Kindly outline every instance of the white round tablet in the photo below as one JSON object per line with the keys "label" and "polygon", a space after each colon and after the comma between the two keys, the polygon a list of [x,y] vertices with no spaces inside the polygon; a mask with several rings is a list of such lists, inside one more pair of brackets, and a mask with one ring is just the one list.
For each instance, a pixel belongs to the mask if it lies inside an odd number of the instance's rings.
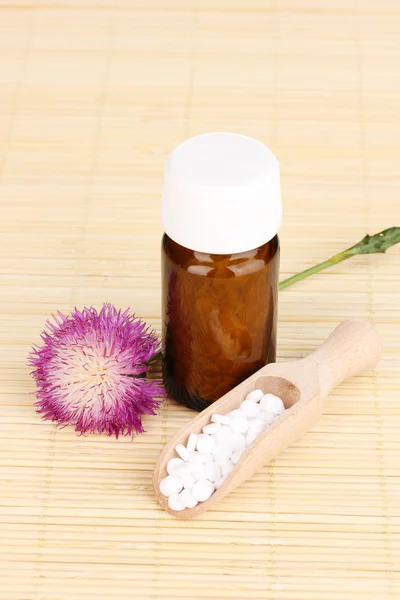
{"label": "white round tablet", "polygon": [[195,451],[197,443],[198,435],[193,433],[189,435],[189,436],[187,444],[187,449],[190,453]]}
{"label": "white round tablet", "polygon": [[264,423],[263,419],[259,418],[258,418],[251,420],[249,423],[249,428],[248,432],[252,432],[257,434],[263,431],[264,427]]}
{"label": "white round tablet", "polygon": [[284,412],[285,408],[284,404],[280,398],[272,394],[265,394],[260,401],[260,406],[262,410],[266,411],[275,416],[278,416]]}
{"label": "white round tablet", "polygon": [[230,461],[226,461],[221,467],[221,472],[223,476],[227,476],[232,471],[234,466],[232,462],[229,460]]}
{"label": "white round tablet", "polygon": [[198,436],[197,443],[197,449],[200,454],[206,454],[211,453],[214,447],[215,443],[214,439],[209,435],[205,434],[201,434]]}
{"label": "white round tablet", "polygon": [[204,434],[209,434],[209,435],[217,433],[220,428],[221,428],[221,424],[217,423],[210,423],[208,424],[202,428],[202,430]]}
{"label": "white round tablet", "polygon": [[203,479],[196,482],[191,491],[193,497],[200,502],[206,501],[212,494],[214,490],[213,483],[207,479]]}
{"label": "white round tablet", "polygon": [[179,495],[181,499],[182,502],[186,508],[193,508],[198,504],[198,500],[195,499],[190,491],[186,489],[184,489]]}
{"label": "white round tablet", "polygon": [[216,490],[220,488],[224,482],[226,478],[226,476],[223,477],[221,477],[217,482],[216,481],[214,485]]}
{"label": "white round tablet", "polygon": [[260,407],[259,404],[253,401],[249,400],[246,400],[241,403],[240,410],[245,414],[247,418],[256,418],[260,411]]}
{"label": "white round tablet", "polygon": [[179,457],[184,461],[188,461],[190,457],[190,453],[186,447],[182,444],[178,444],[175,449]]}
{"label": "white round tablet", "polygon": [[219,467],[216,463],[212,462],[212,463],[206,465],[204,472],[205,478],[213,482],[217,481],[221,476],[221,472]]}
{"label": "white round tablet", "polygon": [[215,423],[218,423],[222,425],[228,425],[230,420],[228,416],[226,415],[221,415],[216,413],[211,416],[211,421]]}
{"label": "white round tablet", "polygon": [[231,420],[230,425],[231,430],[235,433],[245,433],[248,429],[249,424],[246,417],[242,412],[242,416],[236,416]]}
{"label": "white round tablet", "polygon": [[182,489],[183,486],[181,481],[178,477],[169,475],[160,481],[160,492],[164,495],[168,497],[178,494]]}
{"label": "white round tablet", "polygon": [[258,437],[258,433],[257,433],[253,431],[248,431],[246,435],[246,445],[248,446]]}
{"label": "white round tablet", "polygon": [[167,468],[167,473],[170,475],[175,475],[177,470],[181,467],[185,465],[185,462],[180,458],[173,458],[168,461]]}
{"label": "white round tablet", "polygon": [[263,391],[260,389],[256,389],[251,392],[246,396],[246,400],[255,402],[259,402],[264,395]]}
{"label": "white round tablet", "polygon": [[180,511],[185,509],[185,506],[183,502],[180,494],[174,494],[168,498],[168,505],[170,509],[176,511]]}

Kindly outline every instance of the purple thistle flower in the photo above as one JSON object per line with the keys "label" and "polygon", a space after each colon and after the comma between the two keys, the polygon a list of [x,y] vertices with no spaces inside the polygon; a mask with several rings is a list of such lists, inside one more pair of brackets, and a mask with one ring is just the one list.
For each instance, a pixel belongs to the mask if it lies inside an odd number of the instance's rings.
{"label": "purple thistle flower", "polygon": [[124,312],[118,311],[110,304],[104,304],[99,313],[93,308],[75,309],[69,317],[59,313],[46,323],[48,331],[42,333],[43,346],[34,346],[29,358],[29,365],[34,368],[32,374],[37,384],[37,409],[44,419],[50,419],[61,425],[74,424],[77,432],[84,433],[96,432],[114,435],[139,433],[144,431],[141,419],[142,414],[154,414],[159,405],[159,397],[164,395],[162,384],[147,379],[148,363],[161,349],[155,332],[146,327],[145,323],[134,315],[129,315],[129,308]]}

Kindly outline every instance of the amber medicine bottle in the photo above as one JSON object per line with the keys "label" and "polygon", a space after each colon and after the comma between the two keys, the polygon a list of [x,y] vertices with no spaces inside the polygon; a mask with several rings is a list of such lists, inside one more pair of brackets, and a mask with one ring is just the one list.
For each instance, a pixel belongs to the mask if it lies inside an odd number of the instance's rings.
{"label": "amber medicine bottle", "polygon": [[190,138],[171,153],[166,164],[162,206],[162,219],[165,233],[162,242],[162,294],[164,358],[163,375],[166,390],[177,401],[192,409],[202,410],[267,363],[275,361],[279,258],[279,244],[277,233],[282,215],[278,161],[272,152],[260,142],[242,135],[226,133],[215,133]]}

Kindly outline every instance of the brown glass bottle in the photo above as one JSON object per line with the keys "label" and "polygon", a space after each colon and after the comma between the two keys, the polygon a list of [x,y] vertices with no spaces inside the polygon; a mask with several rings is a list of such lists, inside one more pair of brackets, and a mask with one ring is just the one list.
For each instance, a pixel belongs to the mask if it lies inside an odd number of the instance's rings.
{"label": "brown glass bottle", "polygon": [[166,390],[175,400],[192,409],[201,410],[233,388],[267,363],[276,361],[276,334],[279,258],[279,243],[277,235],[260,247],[249,251],[233,254],[210,254],[194,251],[178,244],[165,234],[162,243],[163,326],[164,359],[163,374]]}

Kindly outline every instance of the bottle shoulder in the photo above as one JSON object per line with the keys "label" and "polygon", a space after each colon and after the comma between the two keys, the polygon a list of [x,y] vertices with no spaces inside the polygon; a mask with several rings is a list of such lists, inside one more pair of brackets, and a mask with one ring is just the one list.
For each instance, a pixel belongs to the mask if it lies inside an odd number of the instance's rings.
{"label": "bottle shoulder", "polygon": [[178,244],[164,234],[162,240],[162,249],[163,257],[176,266],[187,271],[200,276],[211,277],[222,277],[222,278],[246,275],[268,268],[271,263],[275,263],[279,255],[279,239],[277,235],[265,244],[257,248],[244,252],[236,254],[217,255],[194,251]]}

